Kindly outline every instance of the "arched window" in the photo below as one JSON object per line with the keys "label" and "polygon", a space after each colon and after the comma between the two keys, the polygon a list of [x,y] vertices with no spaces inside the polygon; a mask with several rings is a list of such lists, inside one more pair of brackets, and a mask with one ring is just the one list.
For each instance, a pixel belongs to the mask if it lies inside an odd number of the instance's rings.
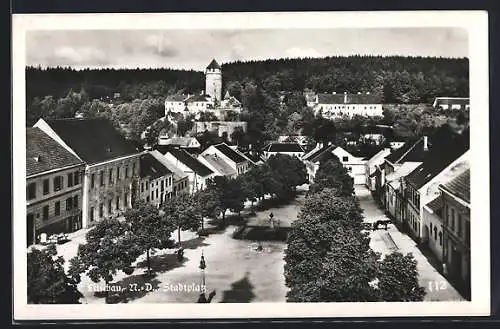
{"label": "arched window", "polygon": [[442,232],[439,232],[439,243],[441,247],[442,245]]}
{"label": "arched window", "polygon": [[[434,239],[437,240],[437,229],[438,228],[434,227]],[[441,237],[441,232],[440,235]]]}

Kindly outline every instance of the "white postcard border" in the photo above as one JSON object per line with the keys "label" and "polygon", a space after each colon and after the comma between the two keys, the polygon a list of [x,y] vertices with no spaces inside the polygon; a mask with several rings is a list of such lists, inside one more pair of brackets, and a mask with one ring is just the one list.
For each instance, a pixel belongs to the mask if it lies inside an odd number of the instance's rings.
{"label": "white postcard border", "polygon": [[[487,11],[421,11],[417,12],[319,12],[297,13],[226,13],[180,14],[73,14],[13,15],[12,21],[13,77],[13,239],[14,319],[18,320],[147,319],[245,318],[340,317],[423,316],[482,316],[490,314],[490,246],[489,161],[488,28]],[[147,304],[142,307],[137,304],[91,305],[27,305],[25,234],[26,230],[25,147],[25,33],[32,30],[109,29],[233,29],[300,28],[373,28],[378,27],[460,27],[469,31],[470,90],[471,108],[470,118],[471,134],[471,219],[471,284],[472,302],[360,303],[260,303],[238,304]]]}

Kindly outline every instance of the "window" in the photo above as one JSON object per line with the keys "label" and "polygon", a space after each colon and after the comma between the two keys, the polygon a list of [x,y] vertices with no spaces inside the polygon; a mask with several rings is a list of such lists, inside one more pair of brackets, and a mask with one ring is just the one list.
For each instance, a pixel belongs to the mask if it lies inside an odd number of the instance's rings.
{"label": "window", "polygon": [[116,197],[116,210],[119,210],[119,204],[120,198],[118,197]]}
{"label": "window", "polygon": [[79,203],[78,200],[78,195],[75,195],[73,198],[73,208],[78,208]]}
{"label": "window", "polygon": [[45,195],[49,193],[49,179],[45,179],[43,182],[43,195]]}
{"label": "window", "polygon": [[154,191],[152,191],[151,194],[151,200],[154,200]]}
{"label": "window", "polygon": [[146,202],[149,202],[150,199],[148,195],[146,198]]}
{"label": "window", "polygon": [[54,214],[55,216],[59,216],[60,214],[60,201],[56,201],[55,203],[54,210]]}
{"label": "window", "polygon": [[94,207],[91,207],[90,210],[90,220],[91,222],[94,221]]}
{"label": "window", "polygon": [[67,187],[72,187],[73,185],[73,173],[68,173],[67,176]]}
{"label": "window", "polygon": [[439,232],[439,245],[442,246],[442,232]]}
{"label": "window", "polygon": [[117,169],[116,180],[119,181],[120,179],[120,167],[117,167]]}
{"label": "window", "polygon": [[113,170],[111,167],[109,170],[109,184],[112,184],[113,182]]}
{"label": "window", "polygon": [[433,227],[433,225],[431,222],[430,225],[430,232],[432,236]]}
{"label": "window", "polygon": [[453,230],[454,232],[455,226],[455,211],[453,207],[451,210],[451,230]]}
{"label": "window", "polygon": [[137,168],[135,168],[136,166],[135,162],[134,164],[133,162],[132,169],[132,175],[135,175],[136,171],[135,169]]}
{"label": "window", "polygon": [[43,217],[42,217],[44,221],[48,220],[49,208],[48,204],[47,206],[44,206],[43,209]]}
{"label": "window", "polygon": [[112,213],[112,200],[108,200],[108,215],[111,215]]}
{"label": "window", "polygon": [[93,172],[91,175],[91,188],[94,188],[95,184],[95,175]]}
{"label": "window", "polygon": [[161,190],[163,193],[164,189],[164,182],[162,179],[161,184]]}
{"label": "window", "polygon": [[124,200],[124,207],[128,207],[129,202],[128,199],[128,193],[125,193]]}
{"label": "window", "polygon": [[462,219],[460,214],[457,214],[457,233],[459,237],[462,237]]}
{"label": "window", "polygon": [[128,167],[125,167],[125,178],[128,178],[129,174],[128,176]]}
{"label": "window", "polygon": [[66,211],[68,211],[72,209],[72,205],[73,199],[70,197],[71,198],[67,198],[66,201]]}
{"label": "window", "polygon": [[144,184],[142,181],[141,186],[141,192],[144,192]]}
{"label": "window", "polygon": [[158,189],[156,189],[156,198],[158,198]]}
{"label": "window", "polygon": [[434,240],[437,240],[437,229],[438,228],[434,227]]}
{"label": "window", "polygon": [[74,185],[78,185],[80,184],[79,180],[80,176],[80,174],[78,171],[74,173]]}
{"label": "window", "polygon": [[104,213],[104,207],[103,203],[100,203],[99,206],[99,218],[102,218]]}
{"label": "window", "polygon": [[104,186],[104,171],[101,170],[100,173],[100,186]]}
{"label": "window", "polygon": [[61,190],[63,182],[62,181],[62,176],[56,176],[54,179],[53,183],[54,187],[54,191],[58,191]]}
{"label": "window", "polygon": [[343,162],[347,162],[348,161],[348,157],[347,156],[343,156],[342,159]]}
{"label": "window", "polygon": [[28,200],[32,200],[32,199],[36,198],[36,183],[29,183],[27,187],[27,196]]}

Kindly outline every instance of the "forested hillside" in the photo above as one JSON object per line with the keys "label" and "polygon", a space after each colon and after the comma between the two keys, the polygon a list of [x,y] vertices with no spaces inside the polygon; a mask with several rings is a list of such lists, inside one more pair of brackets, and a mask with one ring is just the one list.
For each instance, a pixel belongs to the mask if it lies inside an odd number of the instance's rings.
{"label": "forested hillside", "polygon": [[226,87],[231,88],[246,80],[253,80],[261,84],[264,89],[273,90],[302,91],[305,87],[318,92],[359,92],[370,92],[382,95],[385,103],[426,103],[431,102],[435,96],[454,96],[469,97],[469,66],[468,59],[456,59],[421,57],[350,56],[351,57],[330,57],[318,59],[286,59],[229,63],[222,65],[223,77]]}
{"label": "forested hillside", "polygon": [[[311,110],[307,106],[302,92],[307,88],[317,92],[368,92],[379,94],[386,104],[397,104],[396,108],[403,106],[402,111],[384,111],[384,118],[357,118],[341,120],[335,123],[337,130],[363,125],[374,125],[378,123],[393,124],[406,135],[412,136],[448,120],[449,116],[434,112],[429,106],[436,96],[468,97],[468,59],[462,59],[356,56],[346,57],[330,57],[319,59],[286,59],[229,63],[222,65],[224,89],[241,100],[243,107],[241,119],[248,122],[248,131],[246,135],[238,134],[238,143],[260,145],[281,135],[305,134],[314,135],[321,131],[332,130],[324,120],[316,120]],[[205,88],[204,72],[161,69],[116,70],[112,69],[78,71],[61,67],[46,69],[28,67],[26,71],[27,125],[31,125],[39,118],[55,118],[74,117],[77,111],[87,117],[104,116],[109,118],[132,138],[138,140],[142,130],[164,115],[163,104],[166,96],[177,93],[198,93]],[[423,111],[406,111],[415,105]]]}

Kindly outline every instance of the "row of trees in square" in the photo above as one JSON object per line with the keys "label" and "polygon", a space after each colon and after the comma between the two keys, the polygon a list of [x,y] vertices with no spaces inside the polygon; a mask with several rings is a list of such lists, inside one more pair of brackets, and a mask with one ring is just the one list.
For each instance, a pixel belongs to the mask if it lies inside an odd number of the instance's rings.
{"label": "row of trees in square", "polygon": [[370,248],[369,226],[363,222],[362,210],[354,194],[353,181],[338,159],[333,155],[322,159],[309,193],[296,221],[292,225],[288,238],[285,256],[285,273],[286,285],[290,288],[286,298],[290,302],[354,302],[377,301],[422,301],[425,295],[424,289],[419,286],[416,259],[410,254],[404,255],[396,251],[382,258]]}
{"label": "row of trees in square", "polygon": [[270,158],[268,162],[259,166],[253,166],[248,172],[235,178],[220,176],[214,178],[208,182],[207,188],[192,195],[180,195],[168,200],[159,208],[143,202],[139,202],[125,212],[122,219],[112,218],[99,221],[86,235],[86,243],[79,245],[77,255],[70,260],[68,273],[64,269],[64,259],[57,257],[54,246],[41,250],[34,249],[28,253],[28,303],[78,303],[82,295],[76,288],[81,281],[81,275],[85,274],[95,283],[103,282],[107,285],[112,282],[120,271],[129,276],[134,270],[134,264],[140,255],[144,255],[148,274],[152,274],[151,257],[157,250],[176,247],[172,235],[177,232],[178,245],[181,246],[181,230],[197,231],[203,227],[203,217],[221,218],[221,224],[225,225],[225,217],[227,210],[237,213],[243,211],[245,201],[250,200],[252,204],[268,195],[278,198],[293,198],[296,186],[306,183],[306,168],[299,159],[283,155],[277,155]]}

